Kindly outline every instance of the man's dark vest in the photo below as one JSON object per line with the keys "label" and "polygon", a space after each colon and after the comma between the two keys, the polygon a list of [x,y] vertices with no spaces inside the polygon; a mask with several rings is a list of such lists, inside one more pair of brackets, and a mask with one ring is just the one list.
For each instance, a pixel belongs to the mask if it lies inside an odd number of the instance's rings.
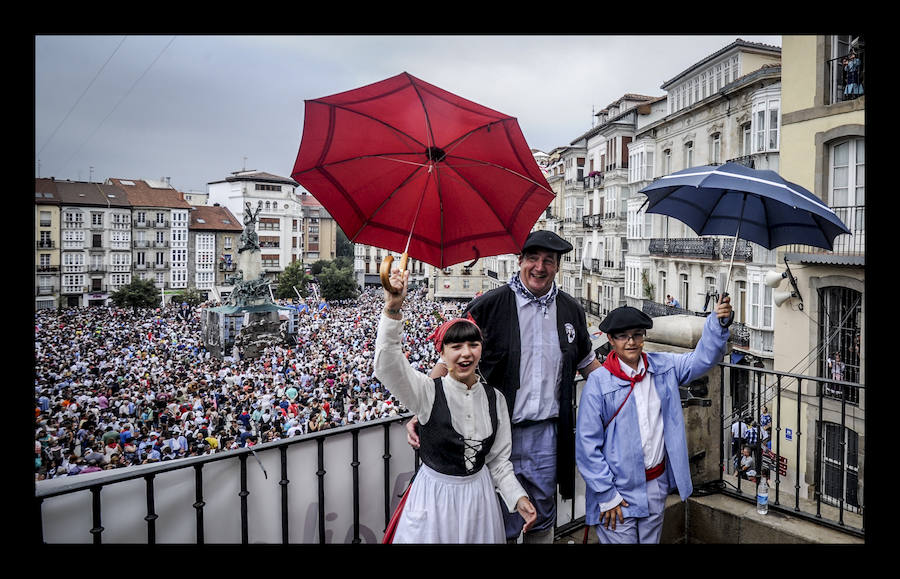
{"label": "man's dark vest", "polygon": [[[497,415],[496,393],[492,387],[482,384],[487,395],[492,428],[492,432],[488,438],[481,441],[467,440],[453,428],[449,408],[441,379],[435,378],[435,395],[430,417],[427,423],[418,425],[420,444],[419,453],[423,463],[440,473],[455,476],[467,476],[479,471],[484,465],[486,456],[490,450],[496,435],[498,422]],[[480,442],[480,448],[475,455],[475,464],[467,468],[464,452],[467,445],[473,445]]]}
{"label": "man's dark vest", "polygon": [[[469,302],[466,312],[471,314],[481,329],[485,340],[479,370],[489,385],[501,391],[506,399],[511,418],[518,388],[521,353],[521,346],[515,292],[507,285],[503,285]],[[575,413],[574,404],[575,388],[574,384],[577,365],[591,351],[591,340],[587,329],[584,310],[576,300],[560,290],[556,298],[558,340],[562,356],[562,365],[557,433],[557,479],[561,496],[567,501],[574,497],[575,470]],[[574,335],[571,343],[569,337],[573,331]],[[566,323],[572,326],[567,330]]]}

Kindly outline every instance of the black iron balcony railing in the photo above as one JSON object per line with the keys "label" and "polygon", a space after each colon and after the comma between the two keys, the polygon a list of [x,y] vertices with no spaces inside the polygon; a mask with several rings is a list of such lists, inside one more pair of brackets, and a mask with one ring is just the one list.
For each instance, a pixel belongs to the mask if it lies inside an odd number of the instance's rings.
{"label": "black iron balcony railing", "polygon": [[[720,446],[721,477],[719,482],[723,493],[748,501],[755,501],[755,490],[759,480],[736,478],[736,485],[725,481],[725,474],[733,470],[732,427],[743,416],[749,416],[752,422],[762,426],[763,407],[776,409],[770,420],[770,435],[767,443],[761,436],[753,449],[758,472],[763,475],[767,474],[770,488],[769,507],[783,513],[860,536],[864,536],[864,500],[860,475],[864,470],[865,450],[858,447],[858,440],[865,440],[865,422],[857,405],[864,402],[865,385],[741,365],[720,363],[721,381],[720,408],[724,409],[726,385],[731,384],[738,373],[744,373],[751,389],[753,402],[747,407],[737,409],[729,415],[723,412]],[[782,504],[782,480],[793,480],[793,494],[786,492],[792,505]],[[794,448],[794,456],[788,456],[781,451],[787,429]],[[802,482],[812,490],[812,500],[805,499]],[[805,440],[811,422],[814,440],[809,443]],[[830,517],[823,514],[824,507],[830,507],[837,514]],[[849,512],[858,519],[852,526],[846,519]],[[794,416],[784,415],[782,408],[795,412]],[[803,449],[812,449],[812,457],[804,455]],[[792,403],[783,404],[789,396]],[[744,486],[752,486],[748,493]]]}
{"label": "black iron balcony railing", "polygon": [[857,52],[857,61],[853,62],[849,55],[843,55],[824,62],[827,95],[826,93],[827,105],[856,99],[864,95],[865,79],[865,67],[866,57],[864,49]]}
{"label": "black iron balcony railing", "polygon": [[584,178],[584,184],[585,188],[593,188],[602,186],[603,182],[603,173],[598,173],[593,175],[589,175]]}
{"label": "black iron balcony railing", "polygon": [[601,230],[603,229],[602,223],[603,217],[600,215],[584,215],[582,218],[582,226],[585,228],[591,228]]}
{"label": "black iron balcony railing", "polygon": [[[378,543],[402,491],[419,464],[418,455],[406,444],[404,422],[408,414],[294,437],[238,450],[44,481],[35,486],[38,540],[47,543],[275,543]],[[755,482],[731,476],[731,415],[725,412],[725,393],[739,372],[750,374],[744,382],[755,386],[753,407],[740,410],[761,422],[763,404],[773,408],[771,445],[759,445],[757,463],[769,469],[770,510],[863,537],[865,525],[857,521],[865,509],[861,489],[865,452],[854,453],[855,447],[846,440],[833,441],[833,433],[852,428],[865,441],[864,425],[845,402],[828,398],[824,392],[855,388],[864,394],[864,385],[724,363],[719,365],[720,395],[711,411],[722,417],[718,453],[720,474],[704,487],[742,501],[753,502]],[[582,527],[583,497],[574,501],[560,501],[557,535]],[[789,427],[796,445],[795,455],[785,457],[782,442]],[[796,417],[780,410],[794,408],[782,402],[789,397],[806,401],[796,405]],[[801,480],[815,491],[811,501],[802,498]],[[815,422],[812,443],[808,443],[807,415]],[[801,453],[809,447],[811,458]]]}
{"label": "black iron balcony railing", "polygon": [[[654,238],[649,241],[649,254],[654,255],[672,257],[703,259],[730,259],[734,245],[734,238],[716,239],[718,238]],[[753,258],[752,245],[747,241],[738,239],[734,255],[735,260],[739,261],[752,262]]]}

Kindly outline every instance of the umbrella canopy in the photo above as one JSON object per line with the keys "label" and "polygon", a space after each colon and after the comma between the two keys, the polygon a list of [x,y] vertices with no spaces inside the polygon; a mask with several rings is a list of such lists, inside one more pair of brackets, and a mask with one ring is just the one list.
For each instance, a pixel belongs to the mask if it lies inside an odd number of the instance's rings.
{"label": "umbrella canopy", "polygon": [[516,119],[455,95],[404,73],[376,83],[319,99],[307,100],[301,143],[291,176],[322,204],[351,241],[403,253],[439,268],[484,256],[518,252],[535,222],[554,197],[524,138]]}
{"label": "umbrella canopy", "polygon": [[686,224],[699,235],[730,235],[756,243],[768,249],[788,244],[802,244],[832,250],[835,237],[851,232],[827,205],[813,194],[800,186],[785,180],[774,171],[753,169],[733,162],[718,166],[703,166],[686,169],[661,177],[640,191],[647,196],[647,212],[671,216]]}

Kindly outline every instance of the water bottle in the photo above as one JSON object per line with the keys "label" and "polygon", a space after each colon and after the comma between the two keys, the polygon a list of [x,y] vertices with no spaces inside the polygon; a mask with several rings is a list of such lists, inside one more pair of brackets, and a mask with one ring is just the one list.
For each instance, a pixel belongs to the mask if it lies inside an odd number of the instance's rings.
{"label": "water bottle", "polygon": [[768,487],[766,478],[761,478],[760,482],[757,489],[757,512],[760,514],[767,514],[768,508]]}

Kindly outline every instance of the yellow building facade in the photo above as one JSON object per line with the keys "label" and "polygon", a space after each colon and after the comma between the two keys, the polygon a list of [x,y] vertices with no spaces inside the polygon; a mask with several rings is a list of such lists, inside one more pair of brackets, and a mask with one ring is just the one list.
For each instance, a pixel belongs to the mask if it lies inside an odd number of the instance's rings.
{"label": "yellow building facade", "polygon": [[[782,417],[778,429],[773,428],[773,449],[791,462],[800,462],[803,481],[790,480],[795,469],[782,484],[799,486],[801,495],[834,503],[842,501],[851,509],[864,505],[865,393],[865,96],[847,88],[855,78],[864,87],[864,39],[859,35],[784,35],[782,46],[782,129],[780,175],[818,195],[853,232],[836,238],[832,252],[803,246],[780,247],[777,255],[778,271],[794,277],[796,288],[785,278],[775,289],[775,371],[838,380],[852,385],[783,378],[781,384],[769,384],[770,392],[765,398],[773,415]],[[861,74],[851,77],[843,60],[852,52],[863,59]]]}

